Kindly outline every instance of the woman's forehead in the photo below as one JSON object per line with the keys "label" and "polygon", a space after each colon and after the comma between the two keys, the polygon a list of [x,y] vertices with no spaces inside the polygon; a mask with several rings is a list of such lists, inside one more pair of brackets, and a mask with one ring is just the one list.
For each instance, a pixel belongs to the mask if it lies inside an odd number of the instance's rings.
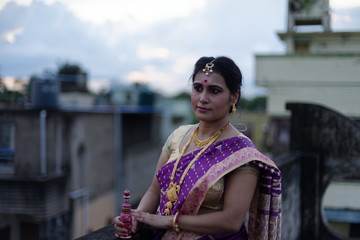
{"label": "woman's forehead", "polygon": [[216,73],[212,73],[208,75],[202,72],[200,72],[195,76],[194,80],[194,84],[195,82],[198,83],[210,84],[212,83],[221,84],[221,85],[225,84],[225,80],[220,74]]}

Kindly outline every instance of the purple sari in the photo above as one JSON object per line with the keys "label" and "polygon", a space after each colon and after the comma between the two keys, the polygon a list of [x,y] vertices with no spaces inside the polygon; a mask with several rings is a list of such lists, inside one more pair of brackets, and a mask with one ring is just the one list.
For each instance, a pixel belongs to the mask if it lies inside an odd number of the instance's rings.
{"label": "purple sari", "polygon": [[[240,231],[236,233],[232,233],[211,235],[201,235],[189,232],[184,232],[177,233],[171,230],[166,231],[164,239],[199,239],[203,240],[208,239],[280,239],[281,199],[281,174],[274,162],[259,152],[248,138],[242,136],[228,139],[212,144],[199,158],[193,165],[188,172],[181,187],[180,193],[178,195],[178,201],[174,204],[171,215],[174,215],[177,211],[181,210],[183,215],[196,215],[202,203],[209,188],[228,173],[246,164],[251,163],[259,167],[259,175],[258,184],[252,200],[249,212],[248,233],[243,225]],[[166,195],[175,161],[171,161],[160,169],[157,174],[158,181],[160,186],[161,194],[160,203],[157,214],[163,215],[167,200]],[[180,160],[174,178],[174,182],[178,183],[183,172],[187,166],[200,150],[196,150],[183,156]],[[156,237],[159,239],[164,236],[161,234]]]}

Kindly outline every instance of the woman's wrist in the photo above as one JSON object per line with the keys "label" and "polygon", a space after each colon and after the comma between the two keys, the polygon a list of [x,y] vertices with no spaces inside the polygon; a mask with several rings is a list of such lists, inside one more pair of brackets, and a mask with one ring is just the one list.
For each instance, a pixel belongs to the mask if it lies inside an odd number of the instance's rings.
{"label": "woman's wrist", "polygon": [[169,217],[168,215],[168,227],[166,228],[170,229],[173,229],[173,225],[174,215],[170,215]]}
{"label": "woman's wrist", "polygon": [[181,212],[179,211],[177,212],[176,213],[173,218],[172,225],[172,229],[176,232],[180,232],[180,229],[178,224],[178,220]]}

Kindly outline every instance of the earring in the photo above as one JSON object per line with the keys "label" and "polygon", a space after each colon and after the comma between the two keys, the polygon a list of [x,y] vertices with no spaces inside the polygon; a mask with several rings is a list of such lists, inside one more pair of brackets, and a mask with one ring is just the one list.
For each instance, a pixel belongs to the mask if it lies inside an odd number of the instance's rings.
{"label": "earring", "polygon": [[[236,123],[235,125],[238,130],[238,131],[243,132],[247,131],[247,127],[246,124],[242,123]],[[242,129],[239,128],[239,126],[242,126]]]}
{"label": "earring", "polygon": [[234,104],[233,103],[232,110],[233,117],[235,117],[236,113],[236,105]]}
{"label": "earring", "polygon": [[[239,117],[236,116],[236,111],[237,109],[235,104],[233,104],[232,109],[233,119],[232,121],[234,126],[238,131],[243,132],[247,131],[247,127],[244,123],[238,122],[236,121],[239,120]],[[241,129],[240,127],[241,125]]]}

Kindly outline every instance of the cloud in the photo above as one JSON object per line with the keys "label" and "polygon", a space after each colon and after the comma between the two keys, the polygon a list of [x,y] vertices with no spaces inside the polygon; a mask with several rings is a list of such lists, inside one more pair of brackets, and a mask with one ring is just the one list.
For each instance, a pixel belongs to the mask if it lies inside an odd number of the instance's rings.
{"label": "cloud", "polygon": [[360,27],[360,5],[359,7],[349,8],[340,9],[334,10],[331,13],[332,25],[332,29],[336,30],[337,31],[359,31]]}
{"label": "cloud", "polygon": [[171,71],[178,75],[185,75],[186,73],[190,74],[191,72],[188,70],[192,70],[194,63],[197,61],[198,57],[199,56],[189,55],[184,55],[186,56],[182,56],[175,60],[171,67]]}
{"label": "cloud", "polygon": [[[189,80],[195,61],[202,56],[215,56],[224,55],[233,58],[243,72],[245,80],[243,94],[247,96],[264,93],[263,89],[256,87],[254,81],[254,54],[284,53],[284,45],[277,37],[276,32],[285,32],[287,0],[278,0],[276,4],[267,0],[246,1],[242,0],[188,0],[177,2],[163,0],[147,1],[140,6],[147,10],[145,14],[136,4],[143,1],[131,1],[109,0],[105,1],[47,0],[45,1],[9,2],[0,10],[0,58],[1,74],[18,77],[29,76],[35,73],[40,73],[46,69],[56,69],[56,65],[66,61],[79,64],[88,71],[91,81],[104,81],[104,79],[120,79],[125,82],[130,82],[136,79],[148,82],[152,87],[165,94],[173,94],[179,91],[189,89]],[[333,20],[337,28],[348,25],[359,26],[359,8],[333,10],[338,18]],[[105,84],[92,84],[93,87]]]}
{"label": "cloud", "polygon": [[148,60],[156,58],[167,58],[169,55],[169,50],[163,47],[154,47],[150,46],[140,45],[137,49],[137,54],[139,58],[140,59],[144,60]]}
{"label": "cloud", "polygon": [[179,90],[189,90],[188,87],[189,87],[188,82],[184,79],[177,79],[171,71],[167,71],[159,70],[156,66],[152,65],[147,65],[138,71],[134,71],[129,73],[126,79],[129,79],[131,82],[146,83],[154,90],[162,93],[166,95],[173,95],[179,92]]}
{"label": "cloud", "polygon": [[187,16],[192,9],[201,8],[205,5],[206,0],[187,0],[177,1],[175,5],[173,1],[163,0],[154,0],[150,1],[146,0],[138,1],[110,0],[105,0],[101,1],[95,0],[86,0],[86,11],[84,11],[84,5],[82,1],[64,0],[60,0],[58,1],[69,7],[74,14],[82,20],[91,22],[98,25],[101,25],[108,21],[116,22],[117,21],[125,23],[127,25],[131,23],[132,26],[139,26],[144,25],[148,26],[168,19]]}
{"label": "cloud", "polygon": [[[193,9],[203,8],[208,0],[184,0],[174,3],[173,1],[163,0],[154,0],[150,1],[146,0],[131,1],[119,0],[105,0],[101,1],[95,0],[80,1],[76,0],[36,0],[50,6],[51,4],[60,3],[65,6],[78,18],[82,20],[99,26],[103,25],[107,22],[120,22],[126,26],[131,25],[133,26],[127,30],[142,28],[168,19],[185,17],[190,14]],[[0,3],[0,11],[8,2],[13,2],[20,6],[30,6],[35,0],[2,0]]]}
{"label": "cloud", "polygon": [[6,4],[10,2],[14,2],[18,5],[27,6],[31,5],[32,1],[33,0],[1,0],[0,3],[0,10],[2,10]]}
{"label": "cloud", "polygon": [[18,28],[16,29],[4,32],[1,36],[1,37],[11,44],[13,44],[14,43],[16,39],[16,35],[20,35],[24,30],[24,28]]}
{"label": "cloud", "polygon": [[358,0],[330,0],[330,5],[332,9],[339,9],[337,10],[343,9],[347,9],[356,7],[360,7],[360,1]]}
{"label": "cloud", "polygon": [[0,13],[0,34],[2,35],[12,29],[23,29],[22,34],[18,35],[14,44],[9,44],[9,42],[0,42],[0,46],[2,50],[0,53],[1,58],[0,63],[5,74],[25,76],[44,70],[45,68],[56,67],[57,62],[68,61],[80,62],[85,66],[90,62],[89,67],[103,62],[113,60],[108,56],[112,54],[103,43],[104,41],[97,33],[95,29],[80,21],[63,6],[59,4],[48,6],[40,2],[34,2],[31,6],[27,7],[14,4],[8,4]]}
{"label": "cloud", "polygon": [[333,14],[332,12],[331,17],[334,23],[335,21],[335,23],[342,22],[352,22],[353,20],[351,16],[347,14],[343,15],[338,14],[334,13]]}
{"label": "cloud", "polygon": [[[126,23],[126,17],[106,21],[101,26],[90,23],[79,17],[74,9],[80,6],[71,4],[79,4],[79,1],[63,2],[49,1],[45,2],[35,1],[29,6],[8,3],[0,13],[0,33],[20,28],[24,29],[21,35],[16,35],[16,41],[11,46],[2,41],[0,47],[5,50],[0,53],[0,63],[4,75],[13,75],[28,76],[32,74],[41,72],[45,69],[56,68],[56,64],[66,61],[79,63],[90,72],[90,78],[94,80],[115,78],[130,82],[135,77],[144,79],[152,86],[165,94],[172,94],[178,91],[188,89],[188,80],[196,60],[203,55],[211,56],[225,55],[231,57],[240,64],[248,80],[253,82],[251,52],[254,39],[266,39],[263,48],[281,50],[282,46],[277,39],[273,29],[282,29],[284,23],[281,18],[282,14],[273,14],[271,10],[278,11],[278,6],[274,6],[265,0],[259,0],[255,3],[240,1],[230,0],[225,4],[219,0],[210,1],[200,0],[190,3],[186,1],[170,8],[168,13],[163,13],[169,7],[167,1],[154,1],[147,10],[156,16],[154,7],[167,2],[157,15],[163,15],[162,20],[158,18],[155,22],[140,30],[128,31],[133,25]],[[122,9],[115,4],[110,6],[121,13]],[[91,8],[92,0],[86,4],[86,9]],[[257,8],[259,1],[266,11]],[[264,18],[253,17],[255,12]],[[172,14],[177,8],[180,13]],[[102,7],[107,6],[108,2],[104,2]],[[191,6],[186,9],[186,3]],[[94,5],[99,7],[99,13],[102,6]]]}

